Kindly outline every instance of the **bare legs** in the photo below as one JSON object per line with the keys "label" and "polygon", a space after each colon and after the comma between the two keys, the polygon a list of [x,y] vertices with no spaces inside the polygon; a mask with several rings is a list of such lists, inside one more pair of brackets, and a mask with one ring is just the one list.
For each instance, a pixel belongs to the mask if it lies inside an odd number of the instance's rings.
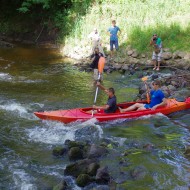
{"label": "bare legs", "polygon": [[145,110],[146,108],[145,109],[144,104],[140,103],[137,103],[125,109],[119,108],[120,112],[122,113],[128,111],[137,110],[137,111],[141,110]]}
{"label": "bare legs", "polygon": [[157,61],[155,60],[153,60],[154,67],[153,70],[155,70],[159,71],[160,69],[160,63],[162,62],[158,61],[158,67],[157,65]]}

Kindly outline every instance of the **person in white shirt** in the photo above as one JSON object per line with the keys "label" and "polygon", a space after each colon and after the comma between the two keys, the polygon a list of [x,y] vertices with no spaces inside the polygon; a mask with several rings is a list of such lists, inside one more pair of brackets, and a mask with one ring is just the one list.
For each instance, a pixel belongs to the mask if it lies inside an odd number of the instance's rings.
{"label": "person in white shirt", "polygon": [[101,38],[99,34],[97,29],[95,27],[94,29],[88,36],[88,38],[90,38],[92,42],[92,50],[91,54],[93,54],[96,47],[98,48],[100,53],[102,53],[105,58],[105,54],[103,50],[101,42]]}

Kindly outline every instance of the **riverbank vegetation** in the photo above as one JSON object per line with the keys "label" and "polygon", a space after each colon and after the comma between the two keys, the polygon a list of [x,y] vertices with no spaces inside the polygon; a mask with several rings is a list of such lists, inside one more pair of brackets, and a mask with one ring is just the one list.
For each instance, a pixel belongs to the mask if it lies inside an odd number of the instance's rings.
{"label": "riverbank vegetation", "polygon": [[130,0],[86,0],[84,1],[78,0],[23,0],[5,1],[1,0],[0,17],[0,32],[8,34],[31,34],[30,36],[36,41],[42,39],[44,35],[56,37],[57,42],[58,41],[66,47],[64,49],[65,53],[72,52],[75,47],[85,48],[89,43],[88,35],[96,26],[101,34],[104,48],[109,50],[109,37],[107,33],[107,29],[111,24],[111,20],[115,19],[122,32],[119,38],[120,46],[124,48],[129,44],[140,52],[144,52],[149,51],[148,43],[153,33],[157,33],[162,38],[164,46],[169,48],[173,51],[177,50],[190,51],[190,47],[188,43],[190,39],[189,31],[190,27],[190,4],[189,0],[162,0],[158,1],[154,0],[138,0],[134,1]]}

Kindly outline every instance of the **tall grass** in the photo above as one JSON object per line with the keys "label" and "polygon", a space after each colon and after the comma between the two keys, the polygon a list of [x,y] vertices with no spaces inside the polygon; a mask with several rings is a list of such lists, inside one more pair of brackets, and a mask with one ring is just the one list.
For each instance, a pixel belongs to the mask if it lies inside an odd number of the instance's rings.
{"label": "tall grass", "polygon": [[92,31],[94,27],[98,28],[101,34],[104,46],[109,46],[109,37],[107,33],[107,29],[111,24],[111,20],[115,19],[122,32],[119,41],[121,45],[125,45],[130,44],[141,52],[147,51],[147,46],[151,37],[153,33],[157,33],[161,37],[164,42],[164,46],[174,50],[179,49],[190,51],[190,47],[187,42],[190,40],[190,35],[188,35],[188,32],[190,20],[190,0],[134,0],[95,0],[93,4],[86,10],[87,14],[85,16],[77,18],[77,21],[69,35],[65,39],[65,51],[72,51],[73,47],[78,46],[85,46],[89,44],[87,36]]}

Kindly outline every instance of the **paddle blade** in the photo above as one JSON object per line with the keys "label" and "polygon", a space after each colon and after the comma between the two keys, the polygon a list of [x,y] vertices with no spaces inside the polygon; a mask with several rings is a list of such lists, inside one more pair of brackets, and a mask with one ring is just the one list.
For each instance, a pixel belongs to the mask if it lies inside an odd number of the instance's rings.
{"label": "paddle blade", "polygon": [[143,81],[147,81],[148,79],[148,77],[146,76],[141,79]]}
{"label": "paddle blade", "polygon": [[105,58],[104,57],[100,57],[98,64],[98,69],[99,73],[102,73],[104,68],[105,62]]}

